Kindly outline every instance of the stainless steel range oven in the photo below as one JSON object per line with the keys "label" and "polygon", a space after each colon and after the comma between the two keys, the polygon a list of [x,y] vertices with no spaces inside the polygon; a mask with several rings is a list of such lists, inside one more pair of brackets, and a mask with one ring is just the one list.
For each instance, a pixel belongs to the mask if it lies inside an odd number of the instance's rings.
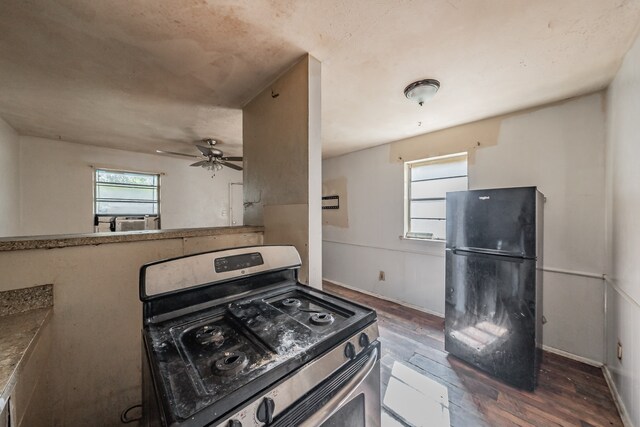
{"label": "stainless steel range oven", "polygon": [[140,274],[140,297],[143,303],[143,426],[221,426],[228,427],[265,426],[321,426],[380,427],[380,345],[375,311],[368,308],[298,283],[299,255],[293,246],[257,246],[210,252],[152,263],[142,266]]}

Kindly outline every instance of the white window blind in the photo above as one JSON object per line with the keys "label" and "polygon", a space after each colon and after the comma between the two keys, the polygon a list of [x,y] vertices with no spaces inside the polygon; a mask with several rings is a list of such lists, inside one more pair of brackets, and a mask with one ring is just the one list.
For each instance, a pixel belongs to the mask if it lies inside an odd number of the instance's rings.
{"label": "white window blind", "polygon": [[159,209],[159,175],[130,172],[96,169],[95,174],[95,215],[128,216],[158,215]]}
{"label": "white window blind", "polygon": [[407,190],[408,197],[406,209],[407,223],[405,236],[409,238],[419,238],[437,240],[446,240],[446,192],[468,190],[467,161],[467,152],[458,154],[427,159],[421,161],[405,163],[408,169]]}

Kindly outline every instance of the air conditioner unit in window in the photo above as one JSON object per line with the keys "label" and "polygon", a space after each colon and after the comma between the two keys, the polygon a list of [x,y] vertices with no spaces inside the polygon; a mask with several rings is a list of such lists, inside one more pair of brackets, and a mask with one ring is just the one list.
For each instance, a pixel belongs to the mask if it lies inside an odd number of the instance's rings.
{"label": "air conditioner unit in window", "polygon": [[116,231],[132,231],[145,230],[146,223],[145,219],[132,219],[116,218]]}

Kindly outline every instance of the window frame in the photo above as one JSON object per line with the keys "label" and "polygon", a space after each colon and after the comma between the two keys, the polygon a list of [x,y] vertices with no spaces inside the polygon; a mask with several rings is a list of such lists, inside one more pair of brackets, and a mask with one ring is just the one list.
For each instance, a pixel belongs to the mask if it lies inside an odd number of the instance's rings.
{"label": "window frame", "polygon": [[[431,200],[436,201],[441,200],[446,201],[446,194],[443,198],[411,199],[411,184],[415,182],[440,180],[460,178],[465,177],[467,181],[466,189],[468,190],[469,186],[469,172],[468,168],[469,152],[459,152],[451,154],[431,157],[410,161],[404,162],[404,227],[402,239],[409,240],[444,243],[447,239],[442,239],[430,237],[420,237],[416,235],[410,235],[411,231],[411,220],[416,218],[411,218],[411,202],[417,200]],[[423,166],[428,163],[435,163],[440,160],[465,156],[466,170],[466,175],[457,175],[412,181],[411,178],[411,168],[419,166]],[[446,223],[446,218],[440,219]]]}
{"label": "window frame", "polygon": [[[161,178],[164,173],[122,169],[118,168],[94,166],[93,169],[93,211],[94,217],[109,217],[120,218],[143,217],[161,217]],[[155,214],[127,213],[118,214],[110,213],[98,213],[98,201],[97,192],[99,183],[98,178],[99,171],[103,171],[112,173],[145,175],[150,176],[155,176],[157,179],[157,184],[154,186],[141,185],[138,187],[151,188],[156,188],[156,200],[149,203],[155,203],[157,207]],[[126,185],[135,187],[138,185],[132,184],[128,184]],[[133,201],[134,199],[121,199],[124,200],[129,200]],[[137,201],[140,202],[147,202],[145,201]],[[103,183],[106,184],[112,184],[110,183]],[[117,186],[117,183],[113,183]]]}

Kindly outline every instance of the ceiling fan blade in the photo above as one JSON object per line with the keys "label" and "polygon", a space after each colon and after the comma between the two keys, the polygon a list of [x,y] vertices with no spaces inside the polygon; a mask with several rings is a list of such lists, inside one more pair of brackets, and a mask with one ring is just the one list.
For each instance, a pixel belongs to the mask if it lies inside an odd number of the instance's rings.
{"label": "ceiling fan blade", "polygon": [[161,154],[170,155],[174,155],[192,158],[200,158],[199,156],[191,155],[175,152],[166,151],[162,150],[156,150],[156,153]]}
{"label": "ceiling fan blade", "polygon": [[219,163],[232,169],[240,171],[244,169],[240,166],[231,163],[223,162],[225,161],[220,161]]}
{"label": "ceiling fan blade", "polygon": [[226,157],[222,157],[221,159],[225,161],[243,161],[243,157],[240,157],[228,156]]}
{"label": "ceiling fan blade", "polygon": [[207,160],[202,160],[197,162],[196,162],[190,165],[190,166],[197,167],[204,166],[208,164],[210,162]]}

